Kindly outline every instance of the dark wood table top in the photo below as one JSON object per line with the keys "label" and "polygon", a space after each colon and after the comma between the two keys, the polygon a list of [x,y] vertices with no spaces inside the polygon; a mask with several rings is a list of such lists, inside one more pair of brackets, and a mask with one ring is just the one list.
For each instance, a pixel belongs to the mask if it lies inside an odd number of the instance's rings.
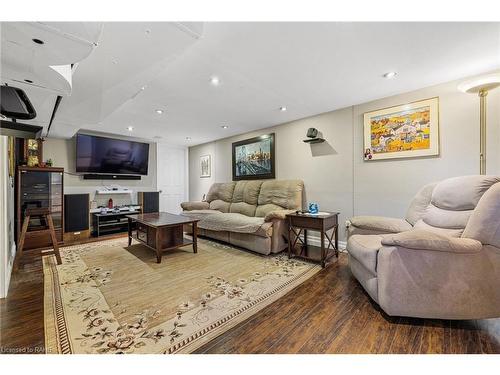
{"label": "dark wood table top", "polygon": [[186,224],[200,221],[197,219],[185,216],[172,214],[164,212],[159,212],[157,213],[137,214],[131,215],[127,215],[126,217],[149,226],[158,227],[173,225]]}
{"label": "dark wood table top", "polygon": [[339,213],[337,212],[320,212],[319,214],[299,213],[291,213],[286,215],[288,218],[288,216],[293,217],[307,218],[320,219],[324,219],[332,217],[339,215]]}

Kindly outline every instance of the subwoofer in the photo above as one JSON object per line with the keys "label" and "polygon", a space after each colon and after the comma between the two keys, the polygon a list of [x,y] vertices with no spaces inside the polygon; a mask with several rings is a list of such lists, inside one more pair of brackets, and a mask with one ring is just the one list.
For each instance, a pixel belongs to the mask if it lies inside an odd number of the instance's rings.
{"label": "subwoofer", "polygon": [[89,218],[89,194],[66,194],[64,197],[64,242],[72,242],[84,239],[90,237]]}
{"label": "subwoofer", "polygon": [[138,192],[138,204],[142,206],[142,209],[143,213],[148,213],[159,212],[159,192]]}

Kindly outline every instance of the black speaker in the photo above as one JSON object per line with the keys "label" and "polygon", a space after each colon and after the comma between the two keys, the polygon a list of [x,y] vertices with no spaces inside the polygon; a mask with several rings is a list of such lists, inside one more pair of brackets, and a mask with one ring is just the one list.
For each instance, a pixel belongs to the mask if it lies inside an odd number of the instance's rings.
{"label": "black speaker", "polygon": [[138,204],[142,206],[143,213],[148,213],[159,212],[159,192],[138,192]]}
{"label": "black speaker", "polygon": [[75,232],[87,230],[89,229],[89,194],[65,194],[64,197],[64,232]]}

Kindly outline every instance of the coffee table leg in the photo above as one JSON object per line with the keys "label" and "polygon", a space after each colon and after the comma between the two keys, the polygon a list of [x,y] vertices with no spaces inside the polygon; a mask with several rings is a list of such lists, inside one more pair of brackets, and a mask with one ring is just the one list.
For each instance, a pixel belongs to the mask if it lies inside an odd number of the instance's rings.
{"label": "coffee table leg", "polygon": [[160,234],[161,228],[156,228],[155,232],[156,240],[156,249],[157,259],[157,263],[161,263],[162,253],[161,247]]}
{"label": "coffee table leg", "polygon": [[193,238],[193,252],[196,253],[197,253],[197,222],[193,222],[192,224]]}
{"label": "coffee table leg", "polygon": [[131,246],[132,240],[132,219],[130,218],[128,218],[128,246]]}

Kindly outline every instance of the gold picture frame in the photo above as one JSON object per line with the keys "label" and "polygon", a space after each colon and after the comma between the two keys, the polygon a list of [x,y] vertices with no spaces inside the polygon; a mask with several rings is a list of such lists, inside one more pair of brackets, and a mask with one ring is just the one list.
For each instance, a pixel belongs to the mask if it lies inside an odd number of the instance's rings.
{"label": "gold picture frame", "polygon": [[14,177],[15,171],[15,138],[9,135],[8,140],[8,163],[9,175],[10,177]]}
{"label": "gold picture frame", "polygon": [[399,105],[364,113],[364,160],[369,161],[400,158],[408,158],[438,156],[440,151],[439,128],[439,98],[435,97],[405,104]]}

